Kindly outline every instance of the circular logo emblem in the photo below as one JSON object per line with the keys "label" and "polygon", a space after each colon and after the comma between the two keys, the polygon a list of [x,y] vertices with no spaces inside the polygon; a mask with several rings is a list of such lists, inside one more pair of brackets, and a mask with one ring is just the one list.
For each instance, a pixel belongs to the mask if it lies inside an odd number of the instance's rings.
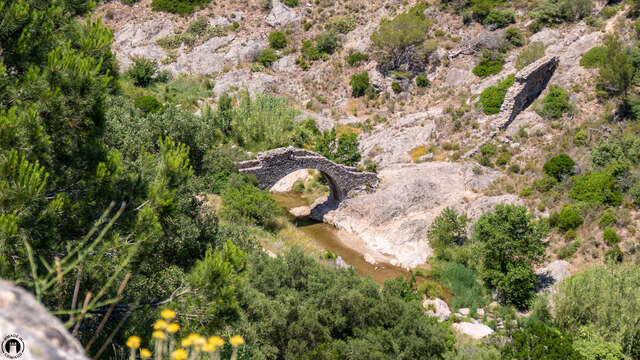
{"label": "circular logo emblem", "polygon": [[25,348],[23,340],[19,335],[15,334],[11,334],[4,337],[2,342],[2,346],[1,350],[3,355],[7,358],[12,359],[16,359],[22,356],[24,352]]}

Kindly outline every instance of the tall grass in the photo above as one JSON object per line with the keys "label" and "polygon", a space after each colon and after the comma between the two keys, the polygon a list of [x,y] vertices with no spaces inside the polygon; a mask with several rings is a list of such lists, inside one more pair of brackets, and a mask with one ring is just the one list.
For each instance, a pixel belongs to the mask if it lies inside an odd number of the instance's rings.
{"label": "tall grass", "polygon": [[435,265],[432,276],[438,280],[446,287],[454,293],[452,306],[456,309],[466,307],[473,309],[484,306],[486,302],[484,296],[484,289],[477,280],[477,274],[472,270],[459,263],[449,262],[443,262]]}

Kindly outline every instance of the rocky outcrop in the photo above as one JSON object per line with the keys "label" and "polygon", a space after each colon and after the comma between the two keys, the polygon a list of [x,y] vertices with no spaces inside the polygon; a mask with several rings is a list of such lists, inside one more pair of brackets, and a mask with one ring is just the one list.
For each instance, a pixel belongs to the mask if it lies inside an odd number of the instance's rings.
{"label": "rocky outcrop", "polygon": [[551,57],[544,57],[526,67],[516,74],[514,85],[507,91],[499,116],[493,124],[495,128],[504,129],[508,127],[518,114],[528,107],[540,94],[547,86],[559,63],[559,58],[555,56]]}
{"label": "rocky outcrop", "polygon": [[424,264],[432,253],[426,234],[432,222],[446,206],[450,206],[462,211],[487,208],[499,201],[511,201],[500,197],[483,197],[480,192],[502,175],[499,171],[490,169],[474,170],[478,165],[471,163],[426,162],[418,164],[395,164],[379,170],[380,184],[374,192],[364,193],[342,202],[337,210],[328,212],[324,217],[324,221],[360,237],[367,249],[364,253],[388,263],[406,268],[411,268]]}
{"label": "rocky outcrop", "polygon": [[536,272],[537,278],[538,276],[537,290],[540,291],[548,290],[551,286],[561,281],[567,277],[571,275],[569,268],[570,264],[564,260],[555,260],[546,266],[539,269]]}
{"label": "rocky outcrop", "polygon": [[33,360],[83,360],[88,359],[85,355],[82,347],[78,341],[68,333],[66,329],[58,319],[50,314],[32,295],[23,289],[7,281],[0,279],[0,335],[5,336],[15,335],[19,336],[24,344],[25,349],[21,358]]}
{"label": "rocky outcrop", "polygon": [[426,310],[427,316],[436,317],[440,323],[441,322],[449,320],[451,315],[451,311],[448,306],[446,302],[441,299],[438,298],[434,299],[424,299],[423,306]]}
{"label": "rocky outcrop", "polygon": [[277,0],[273,0],[271,12],[269,14],[265,19],[266,23],[272,27],[278,28],[298,21],[301,19],[300,15],[293,9],[288,7]]}
{"label": "rocky outcrop", "polygon": [[270,189],[280,180],[292,172],[303,169],[316,169],[324,175],[330,185],[330,195],[328,199],[323,205],[322,209],[314,208],[312,212],[312,217],[322,219],[322,215],[330,209],[335,209],[341,201],[360,191],[377,186],[378,180],[376,173],[358,172],[355,168],[336,163],[317,153],[292,147],[286,147],[259,153],[257,159],[239,163],[239,171],[256,176],[259,188]]}

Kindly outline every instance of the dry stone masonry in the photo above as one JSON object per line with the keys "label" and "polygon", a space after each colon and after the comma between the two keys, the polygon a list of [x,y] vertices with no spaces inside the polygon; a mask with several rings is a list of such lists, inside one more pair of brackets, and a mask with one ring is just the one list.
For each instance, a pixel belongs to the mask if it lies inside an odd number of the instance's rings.
{"label": "dry stone masonry", "polygon": [[329,198],[324,204],[313,209],[312,218],[321,218],[325,212],[336,208],[341,201],[360,191],[377,186],[378,178],[375,173],[365,172],[359,172],[353,167],[338,164],[315,152],[291,147],[285,147],[259,153],[256,160],[244,161],[239,164],[239,172],[256,175],[260,189],[269,190],[281,179],[292,172],[303,169],[315,169],[321,172],[329,183],[331,191]]}
{"label": "dry stone masonry", "polygon": [[526,109],[542,92],[547,86],[559,64],[559,58],[556,56],[548,56],[540,59],[526,67],[516,74],[514,84],[507,92],[499,114],[497,118],[492,125],[495,130],[491,131],[484,141],[480,142],[479,144],[464,155],[464,158],[468,158],[476,154],[484,144],[496,136],[502,130],[506,129],[520,113]]}

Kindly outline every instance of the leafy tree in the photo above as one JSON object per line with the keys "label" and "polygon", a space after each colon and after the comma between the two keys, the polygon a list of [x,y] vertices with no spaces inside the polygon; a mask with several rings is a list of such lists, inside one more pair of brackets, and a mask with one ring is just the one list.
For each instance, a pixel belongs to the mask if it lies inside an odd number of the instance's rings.
{"label": "leafy tree", "polygon": [[519,307],[526,307],[528,299],[533,295],[533,288],[525,289],[526,295],[515,293],[518,284],[525,284],[531,277],[524,273],[532,274],[531,265],[540,260],[544,252],[544,246],[541,240],[547,232],[543,225],[531,220],[524,206],[498,205],[492,213],[488,213],[479,218],[474,227],[473,241],[480,245],[481,267],[481,275],[490,287],[498,288],[505,292],[503,296],[506,301]]}
{"label": "leafy tree", "polygon": [[315,151],[336,162],[348,165],[355,165],[360,161],[361,156],[358,150],[358,145],[357,134],[353,133],[347,133],[337,136],[335,129],[330,130],[332,131],[324,131],[321,136],[317,139],[314,149]]}
{"label": "leafy tree", "polygon": [[530,322],[524,327],[516,330],[512,337],[512,341],[506,345],[502,351],[502,359],[533,359],[537,358],[541,359],[558,360],[564,359],[577,360],[583,360],[583,356],[573,348],[573,341],[570,336],[565,334],[558,330],[548,326],[544,322],[534,320]]}
{"label": "leafy tree", "polygon": [[400,67],[411,47],[420,44],[426,40],[428,31],[431,26],[431,22],[425,18],[423,12],[426,5],[421,4],[397,16],[393,19],[383,19],[380,23],[379,27],[371,36],[371,40],[375,51],[375,55],[379,63],[390,64],[389,69],[396,69]]}
{"label": "leafy tree", "polygon": [[433,248],[447,248],[456,245],[462,245],[467,239],[467,230],[466,228],[469,221],[465,214],[460,214],[453,208],[447,207],[435,218],[427,234],[430,243]]}
{"label": "leafy tree", "polygon": [[611,96],[622,95],[626,96],[628,89],[632,82],[634,70],[627,54],[618,38],[612,35],[610,35],[605,38],[604,46],[605,50],[603,60],[599,68],[599,73],[596,86],[600,90],[605,92]]}
{"label": "leafy tree", "polygon": [[561,154],[551,158],[543,165],[543,169],[546,174],[555,178],[559,181],[564,177],[572,174],[574,169],[575,163],[567,154]]}

